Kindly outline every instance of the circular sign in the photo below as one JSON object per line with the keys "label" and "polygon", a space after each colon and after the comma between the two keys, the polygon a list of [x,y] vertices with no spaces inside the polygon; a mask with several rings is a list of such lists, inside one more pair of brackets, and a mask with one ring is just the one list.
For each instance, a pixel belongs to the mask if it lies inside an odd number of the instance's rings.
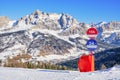
{"label": "circular sign", "polygon": [[95,38],[97,36],[98,32],[96,28],[92,27],[90,28],[86,31],[86,35],[87,34],[89,38]]}
{"label": "circular sign", "polygon": [[94,51],[97,47],[97,42],[93,39],[91,39],[87,41],[86,45],[89,51]]}

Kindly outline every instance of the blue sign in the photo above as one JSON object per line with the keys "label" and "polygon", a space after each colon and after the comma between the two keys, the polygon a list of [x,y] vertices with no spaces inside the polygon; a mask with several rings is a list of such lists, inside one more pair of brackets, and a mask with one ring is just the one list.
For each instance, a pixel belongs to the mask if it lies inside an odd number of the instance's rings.
{"label": "blue sign", "polygon": [[97,48],[97,44],[96,40],[92,39],[91,39],[87,41],[86,45],[89,51],[93,51]]}

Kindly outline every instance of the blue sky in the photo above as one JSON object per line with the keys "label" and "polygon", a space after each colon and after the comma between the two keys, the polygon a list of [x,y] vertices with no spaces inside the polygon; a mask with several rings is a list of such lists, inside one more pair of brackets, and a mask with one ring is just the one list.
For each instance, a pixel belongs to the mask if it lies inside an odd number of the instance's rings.
{"label": "blue sky", "polygon": [[59,14],[63,12],[71,15],[75,18],[80,22],[90,23],[93,22],[95,23],[103,21],[108,21],[106,22],[113,21],[120,21],[120,0],[0,0],[0,16],[7,16],[11,19],[13,20],[18,19],[25,15],[30,14],[34,11],[38,9],[45,12],[50,13],[57,13]]}

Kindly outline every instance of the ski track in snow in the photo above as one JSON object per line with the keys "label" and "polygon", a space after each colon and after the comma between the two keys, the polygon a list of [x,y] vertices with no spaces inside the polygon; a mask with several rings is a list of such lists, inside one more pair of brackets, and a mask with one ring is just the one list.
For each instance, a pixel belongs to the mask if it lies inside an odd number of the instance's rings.
{"label": "ski track in snow", "polygon": [[83,72],[76,71],[60,70],[55,70],[39,69],[31,69],[15,68],[8,68],[0,67],[0,80],[120,80],[120,69],[115,70],[117,69],[116,68],[112,70],[113,69],[109,70],[100,71],[90,72],[85,72],[87,73]]}

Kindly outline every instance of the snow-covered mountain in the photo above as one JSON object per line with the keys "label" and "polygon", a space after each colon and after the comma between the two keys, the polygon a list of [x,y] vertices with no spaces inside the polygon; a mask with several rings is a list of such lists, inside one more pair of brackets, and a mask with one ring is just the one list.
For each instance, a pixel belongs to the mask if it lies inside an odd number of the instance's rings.
{"label": "snow-covered mountain", "polygon": [[[4,62],[6,58],[16,56],[19,54],[27,54],[31,56],[33,58],[31,58],[27,61],[51,61],[51,60],[56,63],[57,62],[63,61],[67,59],[73,59],[84,53],[88,53],[87,49],[85,45],[87,40],[89,39],[86,35],[86,30],[90,27],[88,24],[79,22],[71,16],[67,14],[62,13],[62,14],[51,13],[47,13],[37,10],[36,11],[19,19],[19,20],[12,21],[10,20],[6,17],[0,17],[0,59]],[[119,46],[114,42],[118,41],[119,43],[119,30],[116,30],[120,28],[119,22],[112,22],[108,23],[104,22],[105,23],[100,23],[95,25],[99,32],[97,39],[98,43],[98,49],[95,51],[99,51],[115,47]],[[113,43],[115,44],[110,44],[108,43]],[[115,30],[114,28],[115,25]],[[103,45],[106,44],[105,46]]]}
{"label": "snow-covered mountain", "polygon": [[[56,59],[59,60],[63,60],[68,59],[72,57],[77,57],[81,54],[86,51],[86,47],[85,46],[86,40],[85,31],[87,30],[88,26],[88,25],[84,23],[80,23],[71,16],[67,14],[61,13],[63,14],[48,13],[42,12],[38,10],[36,10],[36,11],[18,20],[14,21],[7,20],[7,18],[3,19],[6,21],[6,24],[0,28],[0,59],[4,60],[9,57],[17,56],[19,54],[28,54],[32,56],[32,57],[30,60],[42,61],[47,60],[47,61]],[[58,61],[54,60],[57,62],[60,62]],[[2,26],[2,21],[1,24]]]}
{"label": "snow-covered mountain", "polygon": [[118,46],[120,46],[119,44],[120,42],[120,22],[107,22],[109,23],[105,22],[101,22],[95,25],[98,30],[98,34],[99,33],[97,38],[102,42],[115,45]]}

